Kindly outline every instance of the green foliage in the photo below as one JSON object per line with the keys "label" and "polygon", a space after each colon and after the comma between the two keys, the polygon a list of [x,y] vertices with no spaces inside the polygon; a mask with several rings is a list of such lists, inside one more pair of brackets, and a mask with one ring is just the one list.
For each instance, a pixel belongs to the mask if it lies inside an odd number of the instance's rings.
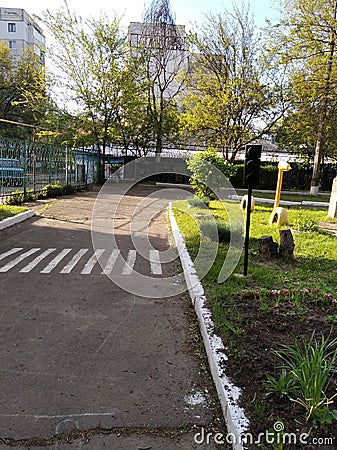
{"label": "green foliage", "polygon": [[75,192],[76,188],[73,186],[68,185],[68,186],[57,184],[49,184],[45,186],[44,186],[39,193],[38,198],[51,198],[56,197],[62,195],[71,194]]}
{"label": "green foliage", "polygon": [[[276,189],[278,173],[277,167],[273,165],[269,164],[270,165],[261,165],[260,170],[260,182],[256,187],[260,189],[272,190]],[[243,178],[244,180],[244,164],[235,164],[236,172],[230,178],[230,182],[235,188],[239,188],[244,187]]]}
{"label": "green foliage", "polygon": [[337,350],[337,338],[330,340],[322,335],[320,339],[315,339],[315,333],[313,333],[309,341],[304,339],[300,340],[296,338],[293,346],[285,345],[274,353],[282,360],[281,373],[278,378],[269,375],[267,383],[270,392],[276,392],[287,397],[302,406],[306,411],[306,420],[310,419],[317,425],[331,422],[336,414],[334,411],[330,411],[329,405],[333,403],[333,399],[337,394],[329,398],[327,395],[327,391],[331,378],[332,372],[336,370]]}
{"label": "green foliage", "polygon": [[277,139],[284,148],[311,155],[318,151],[327,154],[336,154],[337,149],[336,142],[337,130],[334,109],[336,102],[336,88],[337,75],[336,52],[336,31],[337,33],[335,3],[318,0],[309,3],[305,0],[282,0],[281,4],[283,13],[283,17],[279,26],[269,30],[274,36],[274,46],[271,52],[280,55],[280,65],[285,67],[288,74],[289,86],[289,93],[292,107],[284,121],[280,125]]}
{"label": "green foliage", "polygon": [[18,190],[14,192],[6,199],[6,204],[11,205],[19,205],[22,203],[30,201],[34,201],[36,199],[36,195],[34,194],[33,190],[27,190],[26,195],[25,196],[23,191]]}
{"label": "green foliage", "polygon": [[261,119],[265,122],[267,130],[272,128],[274,122],[280,114],[279,108],[275,108],[277,95],[279,94],[277,77],[273,77],[273,83],[266,82],[272,71],[272,67],[267,59],[257,35],[247,7],[243,5],[241,9],[234,7],[234,13],[225,13],[221,15],[210,15],[199,29],[189,36],[191,47],[196,49],[189,70],[188,88],[184,92],[184,112],[181,117],[182,126],[183,130],[193,137],[197,136],[208,145],[221,148],[226,159],[234,160],[239,149],[254,138],[263,134],[263,129],[257,130],[256,123],[257,119],[262,123]]}
{"label": "green foliage", "polygon": [[[10,58],[10,51],[7,45],[2,41],[0,44],[0,116],[4,119],[36,125],[38,124],[45,113],[48,103],[48,99],[46,91],[46,81],[44,68],[37,61],[37,57],[32,50],[27,50],[21,53],[20,57],[16,59]],[[31,129],[17,126],[6,123],[0,123],[0,131],[2,136],[22,138],[31,137]]]}
{"label": "green foliage", "polygon": [[23,191],[18,190],[12,193],[6,200],[6,205],[20,205],[21,203],[33,201],[37,199],[51,198],[76,192],[76,187],[69,185],[68,186],[57,184],[49,184],[44,186],[40,191],[36,193],[32,190],[27,190],[26,196]]}
{"label": "green foliage", "polygon": [[214,149],[211,148],[206,151],[197,153],[187,163],[187,167],[193,173],[190,179],[190,183],[197,197],[202,198],[207,197],[211,199],[215,199],[215,195],[211,187],[217,189],[223,186],[223,175],[228,178],[234,175],[236,168],[234,165],[230,164],[222,158]]}

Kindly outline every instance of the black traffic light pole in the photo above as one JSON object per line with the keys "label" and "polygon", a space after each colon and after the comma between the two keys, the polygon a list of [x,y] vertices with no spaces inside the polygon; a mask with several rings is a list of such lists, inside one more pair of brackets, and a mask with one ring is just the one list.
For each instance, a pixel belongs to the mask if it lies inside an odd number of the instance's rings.
{"label": "black traffic light pole", "polygon": [[248,276],[248,254],[249,246],[250,226],[250,222],[252,198],[252,192],[253,184],[258,184],[259,180],[260,172],[260,161],[262,149],[262,145],[258,144],[253,145],[247,145],[246,148],[245,160],[244,179],[244,183],[248,188],[248,198],[246,208],[247,206],[246,226],[244,251],[244,276]]}
{"label": "black traffic light pole", "polygon": [[251,205],[252,189],[253,185],[252,180],[248,178],[247,183],[248,181],[248,195],[247,206],[246,227],[245,237],[244,250],[244,276],[248,276],[248,253],[249,245],[250,227]]}

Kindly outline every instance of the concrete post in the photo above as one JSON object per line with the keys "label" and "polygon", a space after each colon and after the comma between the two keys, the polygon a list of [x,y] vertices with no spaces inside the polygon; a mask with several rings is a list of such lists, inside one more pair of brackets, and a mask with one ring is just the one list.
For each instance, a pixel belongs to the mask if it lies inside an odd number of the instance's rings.
{"label": "concrete post", "polygon": [[333,181],[332,189],[331,194],[329,206],[328,216],[332,218],[337,218],[337,176],[336,176]]}

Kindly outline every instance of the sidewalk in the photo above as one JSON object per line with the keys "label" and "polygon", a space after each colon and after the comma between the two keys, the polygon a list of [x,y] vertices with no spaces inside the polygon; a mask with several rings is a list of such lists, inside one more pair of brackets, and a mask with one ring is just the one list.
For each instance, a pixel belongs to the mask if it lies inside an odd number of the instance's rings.
{"label": "sidewalk", "polygon": [[[194,437],[203,428],[211,432],[225,432],[222,415],[204,353],[196,319],[187,294],[162,299],[144,298],[124,291],[102,274],[97,264],[89,275],[82,275],[80,261],[69,274],[62,274],[57,267],[50,274],[40,274],[44,266],[52,264],[49,256],[38,264],[27,259],[0,275],[0,291],[5,293],[0,302],[2,314],[0,324],[2,330],[0,442],[0,449],[18,448],[89,449],[130,450],[134,449],[183,450],[198,449],[202,450],[229,449],[226,445],[217,446],[214,442],[197,444]],[[1,232],[1,254],[16,246],[24,249],[54,247],[57,253],[65,249],[88,249],[87,255],[92,254],[90,228],[92,211],[97,192],[84,192],[76,195],[39,202],[29,205],[36,213],[35,217]],[[154,188],[145,186],[125,197],[120,210],[118,237],[122,255],[132,250],[128,226],[133,210],[146,195],[155,195]],[[154,218],[148,231],[152,245],[160,251],[169,250],[167,216],[165,212]],[[176,272],[177,260],[163,264],[163,275]],[[137,254],[134,268],[150,274],[143,259]],[[22,273],[27,264],[33,268],[29,273]],[[5,258],[1,263],[10,265]]]}

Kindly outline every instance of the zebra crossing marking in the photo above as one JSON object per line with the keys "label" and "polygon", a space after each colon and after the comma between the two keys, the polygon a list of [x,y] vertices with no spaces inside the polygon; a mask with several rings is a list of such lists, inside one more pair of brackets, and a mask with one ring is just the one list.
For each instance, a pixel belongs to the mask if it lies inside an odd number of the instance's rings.
{"label": "zebra crossing marking", "polygon": [[26,258],[40,250],[40,248],[33,248],[28,251],[22,254],[4,266],[0,268],[0,272],[2,273],[7,272],[11,269],[17,265]]}
{"label": "zebra crossing marking", "polygon": [[56,250],[56,248],[50,248],[46,250],[41,254],[32,260],[30,263],[20,270],[20,273],[28,273],[34,268],[45,258],[50,254]]}
{"label": "zebra crossing marking", "polygon": [[160,259],[160,255],[158,250],[150,250],[149,252],[150,256],[150,260],[151,272],[155,275],[162,275],[162,269]]}
{"label": "zebra crossing marking", "polygon": [[100,257],[105,251],[105,249],[97,249],[88,261],[84,267],[81,272],[81,274],[90,274],[97,262]]}
{"label": "zebra crossing marking", "polygon": [[[52,259],[40,270],[40,274],[49,274],[64,260],[67,255],[74,251],[76,252],[68,262],[58,272],[62,274],[70,274],[74,268],[78,265],[85,254],[89,252],[89,248],[84,248],[77,250],[70,248],[59,249],[53,248],[48,248],[44,250],[35,247],[23,252],[17,256],[16,254],[25,249],[21,247],[16,247],[0,254],[0,261],[15,255],[14,259],[6,263],[0,269],[0,273],[5,273],[11,270],[30,257],[40,251],[42,252],[35,257],[19,270],[19,273],[29,273],[45,260],[48,256],[52,255]],[[81,275],[90,275],[98,262],[104,269],[99,273],[107,275],[111,274],[118,259],[121,255],[121,251],[117,249],[110,250],[106,249],[96,249],[82,266]],[[122,257],[123,267],[120,263],[121,271],[121,275],[130,275],[134,271],[134,267],[137,260],[137,250],[133,249],[128,251],[126,261]],[[149,257],[148,262],[150,266],[150,270],[153,275],[162,275],[162,267],[160,259],[160,252],[153,249],[149,251]],[[55,256],[51,254],[58,252]],[[101,264],[103,259],[105,265]],[[107,253],[107,257],[103,256]]]}
{"label": "zebra crossing marking", "polygon": [[80,249],[74,256],[71,260],[60,272],[62,274],[67,274],[71,272],[76,265],[80,260],[85,253],[87,253],[88,249]]}
{"label": "zebra crossing marking", "polygon": [[23,250],[23,248],[14,248],[0,255],[0,261],[8,256],[9,256],[19,251]]}
{"label": "zebra crossing marking", "polygon": [[124,266],[122,271],[122,275],[129,275],[132,273],[136,259],[137,254],[136,250],[130,250],[128,254],[127,260],[125,266]]}
{"label": "zebra crossing marking", "polygon": [[105,266],[101,274],[110,275],[113,269],[115,263],[117,259],[120,254],[120,250],[114,249],[111,253]]}
{"label": "zebra crossing marking", "polygon": [[39,272],[45,274],[47,273],[50,273],[62,260],[68,254],[73,250],[70,248],[65,248],[56,256],[54,258],[44,269]]}

